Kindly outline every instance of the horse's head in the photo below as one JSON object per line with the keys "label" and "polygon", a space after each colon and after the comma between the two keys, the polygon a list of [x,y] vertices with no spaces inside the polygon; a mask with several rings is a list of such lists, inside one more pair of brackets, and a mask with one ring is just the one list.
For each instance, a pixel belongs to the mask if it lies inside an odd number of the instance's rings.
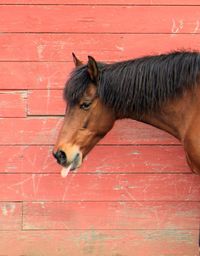
{"label": "horse's head", "polygon": [[92,57],[88,56],[88,63],[84,66],[73,53],[73,59],[76,67],[67,82],[64,93],[65,98],[67,101],[67,105],[66,112],[62,128],[61,129],[53,153],[58,163],[64,167],[62,170],[62,176],[66,176],[70,170],[78,168],[82,163],[83,159],[88,153],[97,143],[100,139],[104,137],[108,131],[112,128],[115,120],[115,116],[113,110],[105,105],[98,96],[99,76],[100,72],[99,65]]}

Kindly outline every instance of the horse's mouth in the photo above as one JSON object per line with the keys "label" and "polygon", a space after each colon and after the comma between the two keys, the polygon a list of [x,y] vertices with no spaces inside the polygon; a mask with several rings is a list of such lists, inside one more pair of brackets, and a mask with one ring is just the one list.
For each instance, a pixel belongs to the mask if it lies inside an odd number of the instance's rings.
{"label": "horse's mouth", "polygon": [[72,162],[68,163],[65,167],[64,165],[61,171],[61,175],[64,179],[68,174],[69,172],[74,170],[78,168],[78,166],[79,168],[82,162],[82,155],[79,153],[78,152]]}

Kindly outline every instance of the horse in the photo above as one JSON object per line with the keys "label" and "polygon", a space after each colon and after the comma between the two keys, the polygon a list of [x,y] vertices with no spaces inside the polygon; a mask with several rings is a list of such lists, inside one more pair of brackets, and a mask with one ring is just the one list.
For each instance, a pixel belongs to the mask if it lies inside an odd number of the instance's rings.
{"label": "horse", "polygon": [[67,102],[67,106],[63,124],[59,133],[58,138],[53,150],[53,154],[59,164],[63,167],[61,172],[63,177],[67,175],[69,171],[80,167],[85,157],[92,149],[112,128],[116,120],[128,118],[149,124],[165,131],[177,138],[183,146],[188,164],[192,171],[197,174],[200,174],[200,138],[199,134],[200,128],[200,53],[197,51],[184,51],[176,51],[164,54],[148,56],[114,63],[105,63],[96,61],[92,56],[88,56],[88,60],[86,64],[81,61],[73,54],[73,59],[75,67],[66,83],[64,91],[64,98]]}

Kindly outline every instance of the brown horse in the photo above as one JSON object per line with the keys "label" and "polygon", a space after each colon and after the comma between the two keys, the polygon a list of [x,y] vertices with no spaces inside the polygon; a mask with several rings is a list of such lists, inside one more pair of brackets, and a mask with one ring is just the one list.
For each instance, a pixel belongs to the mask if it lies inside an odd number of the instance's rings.
{"label": "brown horse", "polygon": [[88,153],[97,143],[102,138],[110,131],[114,124],[115,120],[125,118],[131,118],[154,126],[166,131],[176,137],[183,145],[188,163],[192,171],[196,173],[200,173],[200,84],[199,76],[200,72],[200,54],[196,52],[179,51],[155,56],[150,56],[111,64],[107,64],[95,61],[93,57],[88,56],[88,62],[85,66],[73,53],[73,59],[76,67],[72,73],[65,87],[64,96],[68,104],[63,125],[59,134],[57,142],[54,148],[54,155],[58,163],[64,167],[62,171],[62,176],[66,176],[69,171],[80,167],[84,158]]}

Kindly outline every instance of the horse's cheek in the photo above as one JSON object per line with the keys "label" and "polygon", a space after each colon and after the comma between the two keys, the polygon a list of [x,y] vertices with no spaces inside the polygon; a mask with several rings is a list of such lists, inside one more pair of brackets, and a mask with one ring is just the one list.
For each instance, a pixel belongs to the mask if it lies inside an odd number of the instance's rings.
{"label": "horse's cheek", "polygon": [[76,139],[75,144],[83,146],[87,145],[92,139],[94,135],[92,134],[95,134],[88,129],[84,129],[83,131],[79,131],[79,133],[77,135]]}

